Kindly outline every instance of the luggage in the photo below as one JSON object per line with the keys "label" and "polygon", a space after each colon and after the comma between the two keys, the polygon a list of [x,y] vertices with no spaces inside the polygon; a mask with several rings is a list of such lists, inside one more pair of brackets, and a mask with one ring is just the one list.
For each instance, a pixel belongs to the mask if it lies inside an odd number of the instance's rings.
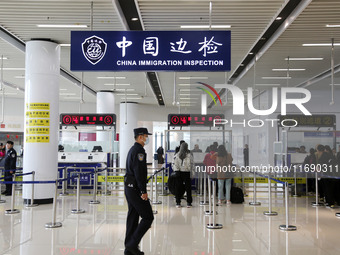
{"label": "luggage", "polygon": [[173,171],[170,176],[168,180],[168,186],[169,190],[172,194],[176,196],[176,192],[178,192],[178,196],[182,198],[185,192],[185,187],[179,171]]}
{"label": "luggage", "polygon": [[231,187],[231,192],[230,196],[231,200],[231,203],[243,203],[244,201],[244,195],[242,189],[237,187]]}

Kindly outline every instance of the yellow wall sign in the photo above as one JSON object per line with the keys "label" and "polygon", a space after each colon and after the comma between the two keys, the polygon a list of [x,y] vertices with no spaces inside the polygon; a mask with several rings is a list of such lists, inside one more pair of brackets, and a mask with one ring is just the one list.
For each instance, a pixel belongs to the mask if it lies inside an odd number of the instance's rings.
{"label": "yellow wall sign", "polygon": [[29,119],[31,120],[27,120],[26,123],[27,126],[49,126],[50,124],[50,120],[42,119]]}
{"label": "yellow wall sign", "polygon": [[[294,184],[294,178],[290,177],[278,177],[274,178],[276,179],[283,182],[287,182],[290,184]],[[256,180],[257,183],[268,183],[268,178],[262,177],[257,177]],[[252,177],[244,177],[244,183],[252,183],[254,182],[254,178]],[[296,178],[297,180],[297,184],[306,184],[306,178]],[[235,179],[234,177],[234,182],[237,183],[242,183],[242,178],[240,177],[236,177]],[[272,180],[270,181],[273,183],[277,183],[276,181]]]}
{"label": "yellow wall sign", "polygon": [[29,110],[50,110],[50,104],[48,103],[28,103],[30,104],[26,104],[26,109]]}
{"label": "yellow wall sign", "polygon": [[50,112],[48,111],[27,111],[26,113],[26,117],[31,118],[49,118],[50,116]]}
{"label": "yellow wall sign", "polygon": [[26,134],[49,134],[50,132],[49,128],[44,128],[38,127],[40,128],[26,128]]}
{"label": "yellow wall sign", "polygon": [[49,143],[49,136],[26,136],[26,142],[31,143]]}

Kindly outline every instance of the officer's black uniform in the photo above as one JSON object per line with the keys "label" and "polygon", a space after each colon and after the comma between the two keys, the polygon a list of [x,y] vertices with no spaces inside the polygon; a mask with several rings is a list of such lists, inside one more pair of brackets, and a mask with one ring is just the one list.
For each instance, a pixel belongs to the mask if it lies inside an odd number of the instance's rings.
{"label": "officer's black uniform", "polygon": [[[5,181],[12,181],[13,175],[15,173],[17,156],[17,152],[12,148],[7,151],[4,161],[5,160],[4,164],[5,174]],[[4,193],[4,194],[9,195],[13,194],[12,193],[12,184],[6,184],[6,189]],[[12,170],[12,174],[11,172],[7,170]]]}
{"label": "officer's black uniform", "polygon": [[[151,226],[154,218],[150,202],[142,199],[140,195],[147,193],[146,184],[147,186],[147,175],[146,154],[142,145],[136,142],[130,149],[127,156],[126,167],[126,174],[124,179],[125,187],[125,194],[128,205],[128,212],[126,226],[125,248],[137,249],[138,246],[142,238]],[[148,134],[147,128],[137,128],[139,129],[134,129],[135,135]],[[142,218],[140,222],[138,217]],[[125,254],[134,254],[126,252]]]}

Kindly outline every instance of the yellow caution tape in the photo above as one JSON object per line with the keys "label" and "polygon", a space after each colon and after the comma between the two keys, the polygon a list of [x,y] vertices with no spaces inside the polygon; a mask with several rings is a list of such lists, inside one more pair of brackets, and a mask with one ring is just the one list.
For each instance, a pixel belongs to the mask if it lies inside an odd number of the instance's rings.
{"label": "yellow caution tape", "polygon": [[[287,183],[292,184],[296,183],[293,181],[296,180],[292,177],[278,177],[274,178],[276,179],[283,182],[289,182]],[[257,183],[268,183],[268,178],[262,177],[257,177],[256,180]],[[252,183],[254,182],[254,178],[252,177],[244,177],[244,183]],[[306,178],[296,178],[297,184],[306,184]],[[242,183],[242,179],[241,177],[238,177],[234,178],[234,183]],[[277,181],[271,180],[272,183],[278,183]]]}
{"label": "yellow caution tape", "polygon": [[[108,176],[107,178],[107,182],[124,182],[124,176]],[[98,176],[98,182],[105,182],[105,176]],[[160,183],[162,182],[162,176],[157,176],[157,182]],[[165,176],[164,181],[166,183],[168,182],[168,178],[169,177]]]}

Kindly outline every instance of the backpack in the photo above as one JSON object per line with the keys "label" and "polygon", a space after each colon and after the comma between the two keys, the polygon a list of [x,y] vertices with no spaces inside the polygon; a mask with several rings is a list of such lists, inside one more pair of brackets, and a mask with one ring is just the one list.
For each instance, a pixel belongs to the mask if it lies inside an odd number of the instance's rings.
{"label": "backpack", "polygon": [[244,195],[242,189],[238,187],[231,187],[231,194],[230,192],[231,203],[243,203],[244,201]]}

